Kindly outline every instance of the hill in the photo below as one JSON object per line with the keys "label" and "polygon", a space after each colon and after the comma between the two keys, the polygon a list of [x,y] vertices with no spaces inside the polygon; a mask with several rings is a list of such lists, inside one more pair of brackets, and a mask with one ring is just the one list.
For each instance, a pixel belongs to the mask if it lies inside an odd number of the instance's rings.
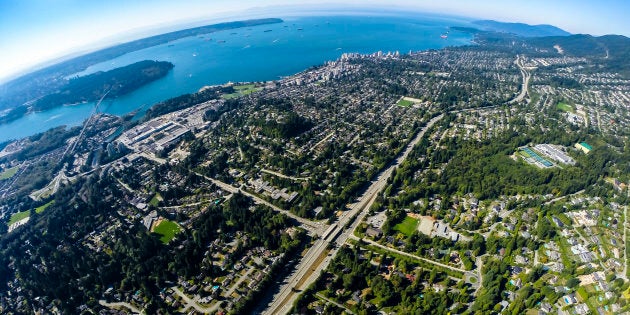
{"label": "hill", "polygon": [[[551,36],[533,36],[521,35],[511,32],[496,30],[482,30],[471,27],[451,27],[451,30],[473,34],[477,44],[509,52],[539,57],[551,57],[561,55],[571,57],[584,57],[590,59],[598,64],[598,71],[616,72],[627,78],[630,78],[630,65],[627,61],[630,57],[630,38],[620,35],[606,35],[597,37],[585,34],[575,34]],[[511,28],[517,29],[521,26],[511,27],[517,23],[503,23],[491,21],[477,21],[476,24],[493,24],[497,23],[507,25],[504,30]],[[539,27],[543,30],[550,26],[541,25],[532,27]],[[529,35],[536,34],[532,30]],[[560,53],[557,48],[561,49]]]}
{"label": "hill", "polygon": [[545,37],[528,39],[528,43],[543,50],[555,52],[554,46],[558,44],[562,49],[565,56],[586,57],[593,58],[602,63],[603,69],[613,72],[618,72],[626,77],[630,77],[630,64],[626,61],[630,59],[630,38],[619,35],[607,35],[598,37],[580,34],[579,35],[563,36]]}
{"label": "hill", "polygon": [[534,37],[557,36],[567,36],[572,34],[557,27],[550,25],[532,25],[521,23],[509,23],[490,20],[482,20],[478,21],[474,21],[473,24],[480,26],[483,30],[504,33],[509,33],[525,37]]}

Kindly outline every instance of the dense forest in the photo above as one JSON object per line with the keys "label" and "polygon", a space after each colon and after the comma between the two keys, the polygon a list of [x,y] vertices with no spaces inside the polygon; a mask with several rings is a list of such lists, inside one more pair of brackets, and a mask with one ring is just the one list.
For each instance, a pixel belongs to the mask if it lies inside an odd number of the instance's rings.
{"label": "dense forest", "polygon": [[[237,252],[243,252],[250,248],[262,246],[273,251],[288,253],[297,250],[303,243],[303,232],[292,238],[282,231],[294,225],[290,219],[267,208],[254,206],[251,200],[240,194],[235,195],[224,204],[212,205],[203,211],[191,228],[187,229],[167,245],[160,242],[159,235],[150,233],[140,224],[133,224],[113,231],[112,237],[104,241],[106,250],[94,251],[83,245],[84,236],[119,217],[116,210],[121,206],[102,199],[104,193],[119,196],[123,193],[116,188],[113,176],[95,176],[71,186],[67,186],[55,195],[55,202],[43,214],[31,213],[32,223],[22,228],[19,233],[11,233],[0,238],[0,290],[4,290],[14,271],[31,297],[46,297],[54,301],[63,313],[75,313],[79,305],[85,304],[91,307],[99,307],[95,297],[99,297],[108,286],[124,292],[141,291],[148,302],[147,313],[155,314],[159,309],[163,313],[170,313],[169,308],[158,296],[168,281],[197,276],[201,270],[204,277],[211,279],[229,272],[206,263],[208,244],[218,238],[224,238],[238,231],[246,232],[250,241],[239,248]],[[252,301],[244,300],[238,307],[241,311],[251,307]]]}
{"label": "dense forest", "polygon": [[109,92],[106,98],[114,98],[128,93],[148,83],[158,79],[166,75],[175,65],[169,62],[152,61],[146,60],[105,72],[99,72],[81,77],[72,78],[59,92],[45,96],[33,104],[33,109],[38,111],[47,109],[61,105],[82,102],[95,101],[101,98],[105,93]]}
{"label": "dense forest", "polygon": [[7,115],[0,117],[0,123],[6,123],[18,119],[30,111],[42,111],[63,105],[94,101],[101,99],[101,97],[110,98],[114,98],[124,95],[133,91],[144,85],[163,77],[175,66],[169,62],[151,61],[145,60],[126,66],[118,68],[105,72],[99,72],[81,77],[76,77],[71,79],[55,93],[44,96],[33,103],[30,107],[25,105],[17,107],[9,111]]}
{"label": "dense forest", "polygon": [[285,139],[294,137],[311,128],[314,124],[307,119],[293,112],[284,113],[283,117],[277,121],[268,121],[262,120],[257,123],[261,129],[262,134],[269,137],[276,138],[283,138]]}

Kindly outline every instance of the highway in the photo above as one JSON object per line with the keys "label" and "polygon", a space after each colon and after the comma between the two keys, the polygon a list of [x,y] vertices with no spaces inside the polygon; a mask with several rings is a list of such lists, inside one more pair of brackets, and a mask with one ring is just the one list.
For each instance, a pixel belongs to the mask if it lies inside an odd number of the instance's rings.
{"label": "highway", "polygon": [[510,104],[522,101],[527,94],[529,82],[531,78],[531,74],[529,70],[532,70],[527,68],[526,68],[524,64],[525,60],[524,56],[521,60],[521,56],[517,56],[515,63],[519,68],[523,77],[523,81],[520,94],[510,101],[507,103]]}
{"label": "highway", "polygon": [[[624,207],[624,225],[623,223],[624,229],[623,237],[624,249],[624,263],[623,274],[619,277],[625,279],[623,280],[628,280],[628,262],[629,264],[628,255],[629,251],[628,244],[627,231],[630,226],[628,222],[628,205],[627,203]],[[630,189],[627,190],[628,197],[630,197]]]}
{"label": "highway", "polygon": [[[296,270],[289,276],[289,280],[284,283],[263,314],[285,314],[289,312],[300,291],[305,289],[316,280],[322,270],[326,268],[336,253],[337,245],[328,254],[326,250],[333,241],[339,246],[344,243],[366,214],[379,193],[385,188],[388,179],[394,170],[404,161],[424,135],[436,122],[443,118],[444,113],[430,120],[427,124],[409,143],[404,151],[383,171],[377,177],[366,190],[360,198],[358,202],[353,205],[351,209],[340,216],[338,222],[330,226],[324,233],[321,238],[317,239],[300,262]],[[345,225],[349,228],[344,229]]]}
{"label": "highway", "polygon": [[111,87],[106,93],[102,95],[102,96],[96,104],[90,116],[85,122],[82,129],[81,129],[80,133],[72,144],[68,146],[62,155],[60,159],[60,162],[66,155],[67,154],[72,154],[78,143],[80,142],[85,131],[90,124],[92,119],[97,112],[99,107],[104,98],[110,93],[111,89]]}

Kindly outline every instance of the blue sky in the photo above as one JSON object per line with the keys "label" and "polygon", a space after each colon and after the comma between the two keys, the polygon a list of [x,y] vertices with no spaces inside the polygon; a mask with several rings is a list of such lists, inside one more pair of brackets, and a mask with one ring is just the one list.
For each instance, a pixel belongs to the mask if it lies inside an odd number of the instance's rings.
{"label": "blue sky", "polygon": [[326,4],[313,0],[274,0],[262,1],[242,0],[238,1],[216,0],[212,1],[188,0],[0,0],[0,81],[25,70],[60,57],[79,53],[145,36],[174,27],[206,22],[231,20],[264,15],[271,17],[286,15],[291,11],[285,5],[328,6],[346,5],[351,6],[376,6],[397,7],[411,10],[455,15],[476,18],[535,24],[552,24],[573,33],[587,33],[595,35],[614,34],[630,35],[630,26],[625,15],[630,11],[630,0],[602,0],[598,1],[574,0],[480,0],[476,1],[462,0],[351,0]]}

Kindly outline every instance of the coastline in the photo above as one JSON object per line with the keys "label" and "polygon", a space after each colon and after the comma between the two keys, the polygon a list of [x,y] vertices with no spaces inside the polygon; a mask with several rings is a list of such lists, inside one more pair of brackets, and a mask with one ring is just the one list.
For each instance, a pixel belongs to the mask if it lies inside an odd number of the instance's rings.
{"label": "coastline", "polygon": [[[470,45],[473,38],[467,34],[451,36],[445,41],[439,37],[445,28],[453,25],[452,21],[435,20],[432,15],[415,17],[379,16],[350,16],[337,16],[282,17],[283,22],[264,26],[252,27],[238,31],[239,36],[230,35],[234,31],[218,31],[210,42],[197,36],[178,39],[175,44],[155,46],[121,56],[96,65],[93,71],[106,71],[109,64],[123,65],[134,62],[134,58],[167,60],[177,65],[169,75],[153,82],[129,94],[116,99],[106,108],[100,110],[110,114],[121,116],[143,104],[147,109],[157,103],[180,95],[194,93],[207,88],[232,82],[260,82],[278,80],[337,59],[344,53],[370,54],[379,51],[422,51],[453,46]],[[71,126],[80,124],[90,112],[88,108],[92,102],[65,105],[59,110],[30,114],[13,123],[0,124],[0,142],[32,135],[63,124]],[[246,45],[252,45],[246,51],[237,50]],[[218,45],[217,41],[229,39],[226,43]],[[54,114],[60,118],[47,121]],[[17,133],[12,131],[17,129],[29,129]],[[382,41],[383,36],[391,38],[386,42]],[[191,57],[193,52],[198,52],[198,57]],[[137,114],[142,117],[144,110]],[[273,32],[263,32],[271,28]],[[402,25],[406,30],[400,32]],[[360,38],[361,34],[370,36]],[[233,53],[239,51],[238,56]],[[274,42],[279,38],[283,40]]]}

